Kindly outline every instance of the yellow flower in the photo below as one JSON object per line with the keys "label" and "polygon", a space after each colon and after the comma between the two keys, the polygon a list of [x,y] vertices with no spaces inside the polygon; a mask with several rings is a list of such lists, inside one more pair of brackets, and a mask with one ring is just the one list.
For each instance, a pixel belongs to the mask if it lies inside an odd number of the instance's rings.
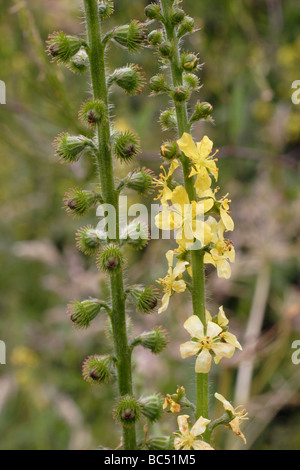
{"label": "yellow flower", "polygon": [[229,262],[234,263],[235,261],[235,251],[232,242],[224,239],[224,233],[225,227],[223,221],[217,222],[213,217],[209,217],[206,223],[210,226],[213,235],[211,241],[214,245],[214,248],[211,249],[209,253],[205,253],[204,258],[204,262],[207,264],[213,264],[217,269],[218,276],[223,279],[229,279],[231,275],[231,268]]}
{"label": "yellow flower", "polygon": [[188,262],[178,262],[173,269],[173,262],[174,252],[170,249],[166,254],[167,261],[169,266],[168,274],[164,279],[160,278],[157,282],[162,285],[164,290],[165,294],[162,299],[162,305],[158,312],[159,314],[167,310],[169,303],[170,298],[175,292],[180,293],[184,292],[186,289],[186,283],[182,280],[177,280],[177,278],[182,276],[183,273],[186,269],[186,265],[188,265]]}
{"label": "yellow flower", "polygon": [[[223,330],[222,334],[220,332],[220,337],[233,346],[238,349],[242,350],[242,347],[238,341],[235,335],[234,335],[228,331],[228,327],[229,321],[226,316],[223,306],[222,305],[219,309],[218,314],[217,323]],[[212,321],[212,319],[211,315],[207,310],[206,312],[206,321]]]}
{"label": "yellow flower", "polygon": [[201,438],[202,435],[205,431],[207,426],[210,422],[210,420],[200,417],[190,430],[189,428],[188,421],[189,415],[182,415],[177,417],[179,432],[175,433],[175,437],[174,444],[175,450],[215,450]]}
{"label": "yellow flower", "polygon": [[195,239],[200,241],[202,246],[207,245],[212,239],[211,229],[203,220],[205,212],[207,212],[213,205],[213,201],[209,199],[197,203],[194,201],[190,202],[186,189],[182,186],[177,186],[173,192],[170,198],[172,206],[164,205],[162,211],[156,216],[155,221],[157,227],[163,230],[176,230],[176,240],[179,246],[183,249],[190,249],[193,244]]}
{"label": "yellow flower", "polygon": [[246,445],[246,439],[244,435],[240,429],[240,423],[245,420],[248,420],[248,414],[245,409],[238,411],[240,407],[235,408],[220,394],[216,393],[215,396],[218,400],[222,402],[225,411],[229,412],[230,417],[233,417],[229,424],[232,430],[236,435],[241,437],[243,440]]}
{"label": "yellow flower", "polygon": [[167,395],[164,402],[163,409],[166,409],[170,404],[170,409],[171,413],[179,413],[181,408],[180,404],[176,402],[172,399],[170,395]]}
{"label": "yellow flower", "polygon": [[206,333],[202,323],[198,316],[193,315],[185,322],[184,327],[191,336],[192,340],[185,343],[180,346],[180,352],[183,359],[196,355],[197,357],[195,365],[195,373],[207,373],[210,371],[212,359],[212,355],[214,355],[214,360],[217,364],[223,357],[230,358],[232,357],[235,351],[235,346],[227,342],[221,335],[223,329],[218,325],[210,320],[207,323]]}
{"label": "yellow flower", "polygon": [[218,180],[218,169],[216,165],[216,159],[213,159],[214,155],[211,155],[213,147],[213,143],[206,135],[196,146],[191,135],[186,133],[184,133],[181,139],[178,140],[177,143],[181,151],[188,157],[192,160],[193,164],[193,168],[189,176],[197,175],[198,179],[199,179],[198,184],[202,180],[205,186],[210,186],[211,182],[209,174],[213,175],[216,181]]}
{"label": "yellow flower", "polygon": [[159,167],[164,171],[159,175],[159,179],[153,178],[153,180],[156,184],[157,187],[161,187],[163,188],[159,190],[158,194],[157,199],[161,199],[162,204],[167,204],[167,201],[171,198],[172,192],[172,191],[168,186],[169,181],[174,172],[179,166],[179,164],[177,160],[173,160],[170,166],[168,173],[166,173],[166,171],[164,167],[163,166]]}

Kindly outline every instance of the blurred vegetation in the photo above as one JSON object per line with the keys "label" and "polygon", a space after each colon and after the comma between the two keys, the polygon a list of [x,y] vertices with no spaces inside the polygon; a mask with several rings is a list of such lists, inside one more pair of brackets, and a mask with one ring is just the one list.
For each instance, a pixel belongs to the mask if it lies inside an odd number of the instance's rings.
{"label": "blurred vegetation", "polygon": [[[0,366],[0,449],[79,449],[118,445],[120,437],[110,415],[113,396],[110,388],[91,388],[81,378],[81,365],[86,356],[107,350],[103,319],[97,320],[87,332],[78,332],[71,327],[64,311],[68,300],[99,295],[100,286],[105,293],[105,281],[90,261],[76,250],[73,236],[81,224],[95,223],[94,213],[83,222],[67,217],[61,208],[63,195],[72,186],[88,186],[96,183],[93,166],[85,162],[70,169],[57,163],[51,143],[59,132],[82,132],[77,116],[80,103],[89,93],[88,76],[78,77],[50,63],[44,49],[48,34],[55,30],[63,30],[71,34],[81,34],[84,27],[78,20],[81,1],[35,0],[0,0],[1,66],[0,78],[7,85],[7,104],[0,107],[0,262],[0,337],[7,345],[7,365]],[[216,389],[228,398],[244,398],[251,418],[244,429],[250,449],[300,449],[300,367],[291,362],[291,343],[300,337],[300,286],[299,282],[300,212],[299,174],[300,148],[300,106],[291,104],[292,82],[300,79],[300,3],[293,0],[222,0],[184,0],[184,8],[195,20],[201,31],[193,35],[186,47],[198,51],[203,62],[201,99],[213,103],[215,126],[200,123],[195,129],[195,138],[208,134],[220,151],[221,186],[230,192],[236,228],[233,239],[237,249],[237,261],[230,282],[218,280],[208,269],[208,308],[213,312],[223,304],[245,350],[212,373],[211,395]],[[158,319],[156,315],[142,318],[133,312],[137,331],[162,323],[170,332],[172,341],[165,354],[157,358],[141,349],[135,354],[137,391],[173,393],[177,385],[185,385],[189,394],[193,395],[192,362],[188,368],[179,357],[179,343],[187,339],[181,326],[191,310],[183,294],[172,302],[170,311]],[[158,122],[159,108],[167,106],[163,98],[150,98],[148,87],[141,96],[130,100],[117,92],[110,95],[116,107],[117,126],[134,128],[141,134],[144,151],[140,163],[158,172],[160,163],[159,148],[163,138]],[[152,283],[166,271],[163,254],[170,245],[168,241],[154,241],[141,253],[130,253],[128,277],[136,283]],[[131,18],[144,19],[145,0],[118,0],[113,21],[120,24]],[[157,59],[149,49],[135,59],[144,69],[148,79],[157,71]],[[115,52],[109,56],[112,67],[134,60],[124,51]],[[174,416],[153,427],[152,431],[158,434],[175,430]],[[215,436],[217,448],[239,445],[222,432]]]}

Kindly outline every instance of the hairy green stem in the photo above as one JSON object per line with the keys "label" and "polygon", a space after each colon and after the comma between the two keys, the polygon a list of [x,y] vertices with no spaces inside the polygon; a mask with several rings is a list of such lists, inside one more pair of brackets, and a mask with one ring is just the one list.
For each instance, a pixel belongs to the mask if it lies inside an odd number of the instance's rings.
{"label": "hairy green stem", "polygon": [[[193,311],[200,319],[204,326],[206,326],[205,301],[205,290],[204,259],[204,254],[202,250],[191,250],[191,259],[193,278],[192,295]],[[175,28],[173,24],[168,19],[168,14],[170,6],[169,0],[160,0],[163,14],[166,21],[165,28],[167,39],[175,45],[175,52],[173,56],[170,60],[172,78],[174,87],[179,87],[183,85],[183,73],[180,64],[180,47]],[[209,411],[208,374],[197,374],[197,403],[196,418],[202,416],[208,419]],[[186,132],[190,134],[191,128],[189,122],[187,108],[187,104],[175,104],[179,138]],[[196,201],[197,199],[193,178],[189,178],[190,170],[190,160],[182,153],[180,158],[182,165],[185,185],[190,201]]]}
{"label": "hairy green stem", "polygon": [[[111,318],[114,341],[115,352],[117,360],[119,393],[123,396],[128,394],[132,396],[132,374],[131,355],[127,337],[125,303],[125,297],[122,271],[118,274],[111,277],[111,287],[112,309]],[[105,62],[105,43],[102,42],[101,29],[101,25],[98,13],[98,4],[97,0],[84,0],[88,40],[88,49],[94,98],[102,100],[108,107],[108,92],[106,83]],[[106,123],[98,126],[98,132],[99,148],[97,154],[98,165],[100,173],[100,180],[103,199],[106,204],[110,204],[115,208],[117,225],[116,229],[117,237],[117,243],[119,238],[119,222],[118,193],[115,189],[112,156],[110,144],[111,133],[109,119]],[[123,427],[123,432],[124,450],[134,450],[136,447],[136,437],[135,426],[129,428]]]}

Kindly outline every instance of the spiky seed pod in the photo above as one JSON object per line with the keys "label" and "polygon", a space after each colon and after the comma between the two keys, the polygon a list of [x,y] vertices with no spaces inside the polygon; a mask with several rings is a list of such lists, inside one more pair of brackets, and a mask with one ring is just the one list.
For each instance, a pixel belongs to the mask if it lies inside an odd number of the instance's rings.
{"label": "spiky seed pod", "polygon": [[194,31],[195,23],[194,19],[186,15],[183,21],[178,28],[177,33],[177,37],[180,38],[181,38],[187,34],[191,33]]}
{"label": "spiky seed pod", "polygon": [[192,53],[184,53],[182,56],[181,61],[181,65],[184,70],[188,72],[192,72],[198,69],[199,63],[199,59],[197,55]]}
{"label": "spiky seed pod", "polygon": [[92,256],[96,254],[101,246],[105,241],[106,234],[100,234],[98,230],[93,228],[93,227],[89,225],[79,229],[76,234],[76,245],[79,251],[83,252],[84,254]]}
{"label": "spiky seed pod", "polygon": [[147,397],[143,397],[139,399],[139,400],[141,407],[141,413],[152,423],[158,421],[161,417],[163,413],[163,404],[164,400],[160,394],[154,394],[152,395]]}
{"label": "spiky seed pod", "polygon": [[78,53],[71,58],[70,61],[66,63],[67,68],[71,71],[76,74],[82,74],[86,72],[88,70],[89,66],[89,59],[87,54],[85,50],[81,49]]}
{"label": "spiky seed pod", "polygon": [[158,51],[161,57],[165,59],[169,59],[172,58],[175,52],[175,48],[174,44],[169,41],[165,41],[161,43],[158,49]]}
{"label": "spiky seed pod", "polygon": [[185,73],[183,79],[184,86],[192,91],[198,91],[200,87],[200,80],[198,76],[192,73]]}
{"label": "spiky seed pod", "polygon": [[85,381],[92,385],[94,384],[99,385],[106,384],[114,379],[116,375],[115,368],[115,362],[111,355],[94,355],[87,358],[83,364],[82,373]]}
{"label": "spiky seed pod", "polygon": [[68,133],[62,133],[55,139],[53,145],[56,151],[56,154],[62,162],[71,163],[77,162],[86,151],[94,146],[92,141],[86,137],[81,135],[77,136],[72,136]]}
{"label": "spiky seed pod", "polygon": [[189,99],[191,95],[191,91],[190,89],[183,86],[179,87],[178,87],[171,92],[170,94],[172,98],[176,104],[180,104],[184,103]]}
{"label": "spiky seed pod", "polygon": [[143,24],[136,20],[132,20],[129,24],[122,26],[117,27],[113,30],[113,34],[112,36],[115,41],[122,46],[128,49],[129,53],[135,53],[142,49],[146,38],[145,33],[144,24]]}
{"label": "spiky seed pod", "polygon": [[165,142],[161,147],[161,156],[167,160],[173,160],[173,159],[178,157],[179,156],[179,152],[178,147],[176,142]]}
{"label": "spiky seed pod", "polygon": [[125,264],[125,259],[118,245],[111,243],[104,248],[97,256],[97,267],[111,276],[115,275],[121,271]]}
{"label": "spiky seed pod", "polygon": [[210,103],[206,102],[202,102],[198,101],[195,106],[195,109],[193,114],[190,119],[190,123],[193,123],[202,120],[212,120],[212,119],[211,115],[213,110],[213,106]]}
{"label": "spiky seed pod", "polygon": [[84,190],[80,188],[75,187],[66,192],[63,200],[65,209],[68,214],[79,217],[86,215],[90,208],[92,208],[97,202],[101,202],[102,199],[100,194],[98,194],[93,191]]}
{"label": "spiky seed pod", "polygon": [[78,53],[84,42],[79,38],[72,36],[67,35],[62,32],[55,32],[49,36],[47,43],[47,50],[50,56],[54,62],[62,63],[66,63],[74,56]]}
{"label": "spiky seed pod", "polygon": [[185,16],[185,12],[181,9],[175,7],[171,9],[169,15],[170,20],[174,25],[178,25],[184,20]]}
{"label": "spiky seed pod", "polygon": [[160,123],[163,131],[167,131],[172,129],[177,128],[177,119],[175,109],[167,109],[160,114]]}
{"label": "spiky seed pod", "polygon": [[101,20],[104,20],[111,16],[114,12],[114,5],[113,1],[109,0],[99,0],[99,4],[98,9],[99,15]]}
{"label": "spiky seed pod", "polygon": [[97,124],[102,124],[107,121],[108,117],[108,111],[107,107],[103,101],[99,99],[89,99],[83,103],[80,109],[79,113],[79,117],[82,122],[88,125],[93,126]]}
{"label": "spiky seed pod", "polygon": [[168,335],[167,331],[160,328],[161,327],[155,327],[152,331],[143,333],[139,337],[134,340],[134,344],[138,344],[142,346],[146,349],[148,349],[154,354],[159,354],[167,347],[168,343]]}
{"label": "spiky seed pod", "polygon": [[[112,343],[114,342],[114,338],[113,334],[112,325],[110,317],[108,317],[107,320],[105,327],[105,334],[108,340]],[[130,337],[132,333],[133,327],[131,318],[127,315],[126,318],[126,325],[127,337]]]}
{"label": "spiky seed pod", "polygon": [[132,95],[140,94],[146,82],[144,74],[141,72],[141,68],[135,64],[130,64],[125,67],[120,68],[115,70],[113,74],[108,78],[108,88],[114,83],[124,90],[127,94]]}
{"label": "spiky seed pod", "polygon": [[146,443],[148,444],[146,444],[149,450],[158,450],[156,451],[163,450],[169,450],[173,448],[170,437],[166,437],[162,436],[163,437],[157,437],[153,438]]}
{"label": "spiky seed pod", "polygon": [[157,288],[152,286],[148,286],[146,287],[137,285],[130,288],[130,293],[134,299],[136,304],[137,311],[143,314],[147,314],[155,312],[157,308],[159,297],[160,299],[160,294]]}
{"label": "spiky seed pod", "polygon": [[154,188],[154,184],[153,180],[154,174],[152,170],[145,168],[140,168],[142,169],[137,169],[132,172],[128,176],[126,183],[126,187],[135,191],[140,195],[147,195],[152,192]]}
{"label": "spiky seed pod", "polygon": [[85,329],[89,327],[92,320],[94,320],[99,313],[104,303],[97,299],[90,299],[82,301],[76,300],[69,303],[67,309],[67,313],[73,324],[79,329]]}
{"label": "spiky seed pod", "polygon": [[149,82],[149,86],[153,93],[153,94],[157,94],[165,92],[167,92],[171,89],[170,88],[167,83],[164,75],[162,74],[158,74],[151,78]]}
{"label": "spiky seed pod", "polygon": [[159,45],[163,42],[164,38],[163,30],[153,30],[153,31],[149,33],[148,38],[149,43],[154,47]]}
{"label": "spiky seed pod", "polygon": [[137,400],[132,396],[126,395],[121,397],[115,405],[113,409],[113,416],[116,422],[121,423],[124,427],[128,428],[135,424],[140,418],[141,414],[141,406],[138,400]]}
{"label": "spiky seed pod", "polygon": [[149,242],[150,237],[149,230],[148,226],[142,222],[137,220],[133,220],[126,226],[120,236],[122,241],[133,247],[137,250],[141,250],[147,246]]}
{"label": "spiky seed pod", "polygon": [[127,163],[133,160],[141,151],[140,143],[137,135],[130,131],[124,131],[126,132],[121,132],[116,135],[113,145],[113,152],[116,158],[123,162]]}
{"label": "spiky seed pod", "polygon": [[145,15],[151,20],[155,19],[159,19],[162,17],[161,12],[160,5],[155,3],[150,3],[145,9]]}

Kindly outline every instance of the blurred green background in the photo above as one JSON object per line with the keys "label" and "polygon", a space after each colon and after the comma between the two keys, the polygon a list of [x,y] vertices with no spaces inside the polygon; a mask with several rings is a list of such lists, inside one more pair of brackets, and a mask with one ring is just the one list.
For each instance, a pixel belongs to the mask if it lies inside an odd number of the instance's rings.
{"label": "blurred green background", "polygon": [[[104,332],[105,318],[98,318],[86,332],[74,330],[65,314],[65,306],[71,299],[107,295],[105,279],[96,269],[93,262],[79,253],[75,247],[74,234],[81,225],[95,222],[95,213],[81,221],[69,219],[61,208],[63,195],[72,186],[86,187],[96,182],[93,165],[86,162],[71,168],[57,163],[51,144],[55,136],[64,131],[74,133],[84,131],[77,118],[79,106],[89,93],[89,76],[75,76],[69,71],[49,63],[44,43],[49,33],[62,30],[75,35],[83,32],[81,2],[72,0],[0,0],[1,32],[0,52],[1,66],[0,77],[7,85],[7,105],[0,105],[0,262],[0,338],[7,346],[7,365],[0,365],[0,449],[73,449],[94,448],[100,445],[116,447],[121,436],[111,417],[114,388],[91,388],[81,377],[81,364],[88,355],[106,352],[109,348]],[[201,74],[202,87],[200,99],[213,103],[215,125],[199,123],[193,132],[199,141],[206,133],[219,149],[220,183],[223,193],[230,192],[236,229],[232,236],[238,254],[231,281],[219,280],[213,270],[208,269],[208,308],[213,314],[223,304],[233,328],[245,350],[212,371],[211,394],[216,391],[248,407],[250,419],[243,428],[249,442],[246,447],[227,431],[220,431],[214,436],[216,448],[277,449],[300,449],[300,366],[292,363],[292,342],[300,338],[300,286],[299,282],[300,212],[299,173],[300,149],[300,106],[292,103],[292,82],[300,79],[300,3],[293,0],[185,0],[183,6],[202,30],[189,38],[186,48],[199,52],[205,66]],[[191,398],[194,392],[193,363],[179,358],[179,344],[187,339],[182,324],[192,310],[187,294],[172,299],[169,311],[161,316],[142,317],[132,312],[136,332],[161,324],[170,331],[171,344],[159,358],[139,349],[134,353],[136,394],[153,392],[174,393],[177,385],[184,385]],[[167,106],[165,98],[150,98],[147,86],[140,97],[129,99],[118,92],[111,94],[118,126],[135,129],[140,134],[144,151],[139,163],[159,172],[159,149],[163,138],[158,122],[159,110]],[[127,279],[135,283],[152,284],[167,271],[164,254],[171,246],[169,241],[154,241],[141,253],[130,252]],[[148,49],[135,58],[116,48],[109,56],[111,68],[135,61],[143,66],[148,79],[157,72],[157,57]],[[126,23],[130,18],[144,19],[145,0],[117,0],[112,24]],[[167,416],[166,420],[152,427],[151,432],[158,435],[176,430],[175,418]],[[212,397],[212,414],[221,412]]]}

